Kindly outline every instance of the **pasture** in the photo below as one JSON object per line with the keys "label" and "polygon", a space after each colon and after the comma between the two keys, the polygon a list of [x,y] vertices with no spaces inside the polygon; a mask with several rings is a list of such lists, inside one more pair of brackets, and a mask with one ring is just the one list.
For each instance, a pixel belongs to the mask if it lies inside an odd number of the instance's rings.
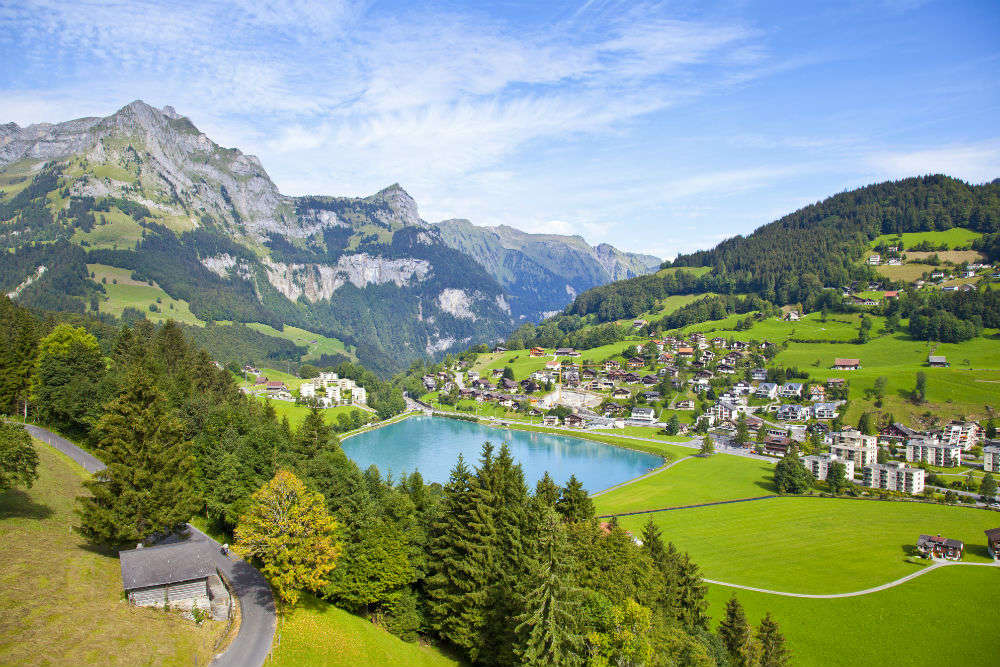
{"label": "pasture", "polygon": [[877,586],[909,574],[923,566],[908,562],[920,533],[939,534],[966,542],[966,562],[989,562],[983,530],[1000,526],[1000,515],[986,510],[921,503],[809,497],[782,497],[750,502],[679,510],[622,518],[619,523],[637,535],[650,516],[677,547],[689,552],[706,577],[726,582],[788,592],[819,594],[845,593]]}
{"label": "pasture", "polygon": [[879,236],[870,244],[873,248],[884,242],[888,245],[901,244],[901,250],[907,250],[921,243],[926,242],[939,245],[943,243],[948,245],[949,249],[971,245],[972,241],[981,237],[981,233],[959,227],[955,227],[945,231],[914,232],[901,234],[888,234]]}
{"label": "pasture", "polygon": [[[88,264],[87,269],[95,275],[93,279],[104,287],[105,297],[99,304],[99,311],[120,317],[125,308],[132,307],[142,312],[150,321],[159,323],[171,319],[182,323],[203,326],[205,323],[192,313],[187,302],[172,298],[158,286],[131,279],[131,270],[99,264]],[[156,305],[157,312],[150,311],[150,305]]]}

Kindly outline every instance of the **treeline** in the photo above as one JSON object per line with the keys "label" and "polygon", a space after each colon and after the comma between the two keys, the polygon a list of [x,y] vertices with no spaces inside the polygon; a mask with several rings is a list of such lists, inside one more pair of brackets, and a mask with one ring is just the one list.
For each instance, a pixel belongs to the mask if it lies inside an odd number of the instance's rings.
{"label": "treeline", "polygon": [[[1000,231],[1000,182],[974,186],[943,176],[929,176],[883,183],[840,194],[794,212],[749,234],[725,240],[713,249],[680,256],[663,266],[680,268],[675,275],[663,272],[602,286],[580,294],[566,312],[581,315],[593,314],[600,321],[637,317],[670,294],[713,292],[725,295],[751,293],[778,306],[799,303],[815,308],[816,302],[829,299],[824,290],[849,285],[852,281],[878,278],[870,267],[858,264],[869,243],[879,235],[967,227],[989,235],[981,247],[989,253],[996,243],[993,235]],[[697,279],[684,272],[686,267],[711,267],[712,271]]]}
{"label": "treeline", "polygon": [[[24,245],[13,252],[4,254],[4,261],[0,263],[0,290],[5,293],[12,291],[20,285],[29,275],[32,279],[31,284],[23,289],[18,297],[22,304],[42,310],[83,313],[85,297],[103,290],[100,286],[90,280],[86,265],[87,261],[85,250],[64,240],[53,243]],[[45,266],[44,272],[36,278],[39,268]]]}

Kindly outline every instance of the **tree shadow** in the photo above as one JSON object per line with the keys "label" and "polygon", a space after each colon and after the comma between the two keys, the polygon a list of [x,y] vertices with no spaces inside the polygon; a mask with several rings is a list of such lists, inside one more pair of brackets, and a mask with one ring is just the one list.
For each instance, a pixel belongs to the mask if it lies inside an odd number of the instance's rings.
{"label": "tree shadow", "polygon": [[0,520],[12,518],[22,518],[42,520],[51,517],[54,511],[46,505],[37,503],[25,492],[19,489],[10,489],[0,494]]}
{"label": "tree shadow", "polygon": [[987,546],[984,544],[970,544],[966,543],[966,554],[978,556],[991,561],[992,557],[989,553]]}
{"label": "tree shadow", "polygon": [[900,546],[903,552],[905,557],[919,557],[922,555],[918,552],[915,544],[905,544]]}

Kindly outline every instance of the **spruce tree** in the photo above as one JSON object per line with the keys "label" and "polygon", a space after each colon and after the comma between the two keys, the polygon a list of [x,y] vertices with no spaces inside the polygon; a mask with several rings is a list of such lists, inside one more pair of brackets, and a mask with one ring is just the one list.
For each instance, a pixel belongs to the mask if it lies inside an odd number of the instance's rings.
{"label": "spruce tree", "polygon": [[522,665],[575,665],[581,663],[581,638],[577,633],[577,620],[580,604],[579,591],[567,582],[569,567],[567,560],[565,531],[560,517],[552,508],[542,508],[538,540],[539,555],[528,576],[529,588],[524,600],[524,611],[516,619],[516,632],[519,639],[519,657]]}
{"label": "spruce tree", "polygon": [[732,597],[727,604],[725,616],[720,624],[718,633],[730,655],[731,665],[735,667],[753,667],[758,663],[760,651],[759,646],[756,642],[742,606],[736,598]]}
{"label": "spruce tree", "polygon": [[94,543],[116,546],[147,539],[155,534],[170,532],[190,519],[198,503],[193,489],[194,457],[190,455],[182,424],[170,414],[161,392],[155,388],[145,374],[135,372],[127,380],[124,391],[106,407],[94,430],[99,455],[108,466],[83,484],[93,495],[78,497],[79,532]]}
{"label": "spruce tree", "polygon": [[478,660],[481,653],[482,632],[486,619],[485,608],[489,593],[489,577],[492,570],[494,532],[490,501],[460,456],[445,488],[438,517],[432,526],[428,577],[424,581],[430,625],[440,636],[464,650],[472,661]]}
{"label": "spruce tree", "polygon": [[986,473],[981,482],[979,488],[981,498],[984,502],[991,503],[996,500],[998,486],[991,473]]}
{"label": "spruce tree", "polygon": [[296,432],[292,441],[292,454],[301,459],[310,459],[331,446],[334,442],[340,444],[333,433],[333,426],[326,423],[323,415],[317,408],[313,407],[306,416]]}
{"label": "spruce tree", "polygon": [[556,511],[569,521],[584,521],[593,518],[595,514],[593,503],[582,484],[575,476],[571,475],[558,500],[555,505]]}
{"label": "spruce tree", "polygon": [[757,641],[760,646],[760,667],[786,667],[791,662],[791,657],[785,643],[785,638],[781,633],[778,625],[768,612],[761,621],[756,634]]}
{"label": "spruce tree", "polygon": [[559,498],[560,492],[560,488],[553,480],[548,471],[545,471],[543,477],[536,483],[535,498],[542,503],[550,507],[554,507]]}

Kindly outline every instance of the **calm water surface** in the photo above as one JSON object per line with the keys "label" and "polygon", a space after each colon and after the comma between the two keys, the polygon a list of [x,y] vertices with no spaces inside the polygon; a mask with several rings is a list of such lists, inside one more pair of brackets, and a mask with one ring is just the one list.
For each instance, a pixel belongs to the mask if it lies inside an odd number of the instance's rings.
{"label": "calm water surface", "polygon": [[404,472],[419,470],[426,482],[446,483],[459,454],[463,454],[471,469],[478,462],[483,442],[488,440],[499,448],[501,442],[508,442],[513,458],[523,466],[526,480],[531,487],[548,471],[557,484],[564,484],[572,473],[592,492],[601,490],[643,474],[663,463],[661,457],[566,436],[492,428],[480,424],[438,417],[418,416],[349,438],[343,442],[343,449],[363,470],[374,463],[384,474],[389,471],[395,480]]}

